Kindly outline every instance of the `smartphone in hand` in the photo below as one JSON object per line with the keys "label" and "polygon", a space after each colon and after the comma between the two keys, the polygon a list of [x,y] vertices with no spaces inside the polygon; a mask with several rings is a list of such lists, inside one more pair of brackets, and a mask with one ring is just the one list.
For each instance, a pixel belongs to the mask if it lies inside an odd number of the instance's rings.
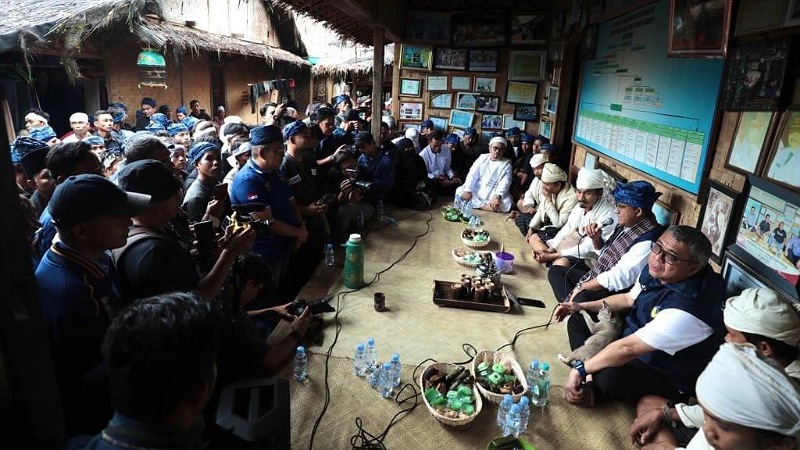
{"label": "smartphone in hand", "polygon": [[218,200],[222,200],[226,198],[228,196],[228,192],[227,190],[228,184],[226,183],[218,183],[215,187],[214,189],[213,198]]}
{"label": "smartphone in hand", "polygon": [[546,308],[545,304],[542,300],[526,298],[522,297],[517,297],[517,302],[521,305],[530,306],[540,308]]}

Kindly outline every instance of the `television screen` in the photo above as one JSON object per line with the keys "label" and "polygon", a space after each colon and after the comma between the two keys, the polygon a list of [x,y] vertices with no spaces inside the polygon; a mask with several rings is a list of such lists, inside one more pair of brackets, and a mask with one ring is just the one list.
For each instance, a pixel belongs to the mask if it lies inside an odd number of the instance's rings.
{"label": "television screen", "polygon": [[756,177],[749,176],[749,191],[745,189],[746,199],[743,212],[739,222],[735,243],[730,249],[748,264],[775,284],[777,288],[791,294],[792,298],[797,298],[797,286],[800,279],[800,217],[800,195]]}

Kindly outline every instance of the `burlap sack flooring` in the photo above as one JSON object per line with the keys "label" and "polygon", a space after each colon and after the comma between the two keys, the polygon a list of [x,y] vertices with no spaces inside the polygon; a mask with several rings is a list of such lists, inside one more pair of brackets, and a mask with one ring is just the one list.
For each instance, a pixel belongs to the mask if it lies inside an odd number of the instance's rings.
{"label": "burlap sack flooring", "polygon": [[[493,241],[482,250],[499,251],[502,245],[516,257],[513,274],[503,275],[501,281],[516,295],[541,299],[547,304],[547,309],[524,307],[506,314],[439,307],[432,303],[433,280],[457,281],[462,273],[473,273],[474,269],[458,265],[451,256],[453,247],[464,247],[459,236],[465,225],[446,221],[435,209],[430,222],[431,232],[421,238],[406,258],[380,277],[378,281],[356,292],[340,295],[332,304],[337,308],[341,330],[328,362],[328,380],[330,387],[330,404],[314,436],[313,449],[350,449],[350,438],[358,432],[355,421],[359,416],[367,433],[380,435],[393,416],[405,406],[383,398],[352,372],[352,358],[355,346],[372,335],[375,339],[381,361],[389,360],[392,352],[399,352],[404,367],[403,383],[410,383],[413,369],[426,358],[433,358],[443,363],[468,360],[461,345],[469,343],[478,350],[494,350],[510,341],[519,329],[547,323],[555,303],[546,275],[546,269],[533,260],[524,239],[514,225],[499,214],[479,213]],[[523,332],[514,346],[504,348],[525,368],[534,357],[551,363],[552,385],[551,403],[545,409],[534,409],[525,437],[539,450],[556,449],[617,449],[634,448],[628,438],[628,429],[633,419],[634,405],[619,403],[602,405],[589,409],[569,405],[562,399],[562,387],[569,369],[557,360],[556,354],[570,352],[564,324],[553,323],[549,327]],[[496,407],[486,402],[481,413],[467,430],[451,430],[443,427],[430,415],[420,396],[418,407],[393,426],[383,441],[389,449],[482,449],[502,432],[495,423]],[[310,448],[312,430],[325,401],[325,355],[335,338],[334,314],[327,314],[323,347],[310,347],[309,380],[302,384],[291,381],[292,415],[292,441],[294,450]],[[424,233],[430,214],[388,210],[399,221],[397,226],[375,226],[365,239],[365,277],[368,281],[403,255],[411,246],[415,236]],[[307,299],[329,288],[332,293],[344,291],[339,270],[320,266],[314,279],[304,291]],[[374,292],[384,292],[389,312],[376,312],[373,307]],[[291,378],[291,367],[287,367],[281,375]]]}

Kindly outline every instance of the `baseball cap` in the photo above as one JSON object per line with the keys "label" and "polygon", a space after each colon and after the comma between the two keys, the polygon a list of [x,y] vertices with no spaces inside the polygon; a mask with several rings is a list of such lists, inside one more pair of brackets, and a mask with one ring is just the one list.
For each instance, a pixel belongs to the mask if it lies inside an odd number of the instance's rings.
{"label": "baseball cap", "polygon": [[51,214],[56,225],[70,227],[101,216],[122,217],[132,217],[138,215],[148,207],[151,196],[139,193],[127,192],[102,176],[91,174],[83,174],[70,177],[57,186],[49,204]]}
{"label": "baseball cap", "polygon": [[154,205],[171,197],[181,188],[181,183],[169,168],[159,161],[152,159],[145,159],[126,164],[118,173],[118,182],[120,187],[126,191],[139,193],[148,195],[150,199],[150,205]]}

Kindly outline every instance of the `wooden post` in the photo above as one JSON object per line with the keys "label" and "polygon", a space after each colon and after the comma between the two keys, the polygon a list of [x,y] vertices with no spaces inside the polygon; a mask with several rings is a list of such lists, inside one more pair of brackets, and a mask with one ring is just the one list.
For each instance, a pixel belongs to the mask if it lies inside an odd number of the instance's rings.
{"label": "wooden post", "polygon": [[395,42],[394,47],[394,59],[392,75],[392,85],[391,108],[392,115],[395,119],[395,121],[398,125],[399,131],[403,131],[399,126],[399,110],[400,76],[401,68],[400,70],[401,55],[401,42]]}
{"label": "wooden post", "polygon": [[377,27],[373,29],[373,70],[372,93],[372,102],[371,100],[372,111],[371,132],[376,142],[380,143],[380,134],[383,104],[383,97],[382,93],[383,83],[384,55],[384,43],[385,33],[383,28]]}

